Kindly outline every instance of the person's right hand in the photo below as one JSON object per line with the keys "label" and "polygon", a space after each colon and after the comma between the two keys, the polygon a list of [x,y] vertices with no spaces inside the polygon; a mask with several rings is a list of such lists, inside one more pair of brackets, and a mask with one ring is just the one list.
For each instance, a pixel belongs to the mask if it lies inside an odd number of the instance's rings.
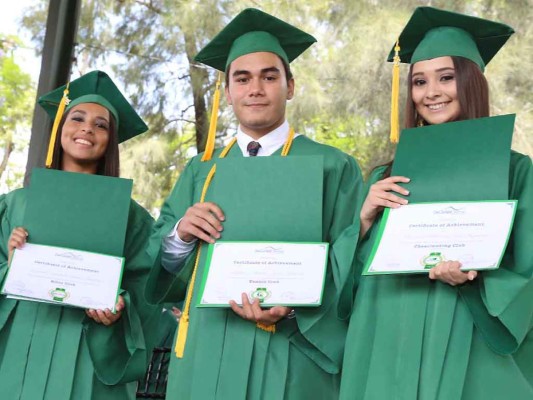
{"label": "person's right hand", "polygon": [[221,222],[225,220],[225,217],[222,211],[215,203],[209,202],[202,203],[197,203],[187,209],[185,214],[178,225],[177,230],[179,238],[185,242],[190,242],[196,238],[209,243],[214,243],[216,239],[220,238],[220,233],[223,229]]}
{"label": "person's right hand", "polygon": [[372,185],[361,209],[360,216],[361,227],[360,234],[362,237],[370,227],[381,210],[386,207],[393,208],[397,208],[403,205],[408,204],[408,200],[402,198],[391,192],[395,192],[404,195],[409,195],[409,191],[397,184],[398,182],[407,183],[411,180],[410,179],[402,176],[393,176],[379,181]]}
{"label": "person's right hand", "polygon": [[8,241],[8,261],[10,262],[14,248],[21,249],[27,241],[28,233],[23,227],[14,228]]}

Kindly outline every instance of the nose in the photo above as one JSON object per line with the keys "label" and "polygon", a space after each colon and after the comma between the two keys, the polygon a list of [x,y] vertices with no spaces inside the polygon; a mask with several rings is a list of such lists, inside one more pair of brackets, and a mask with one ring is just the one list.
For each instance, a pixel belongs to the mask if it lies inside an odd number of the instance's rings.
{"label": "nose", "polygon": [[438,82],[432,80],[427,83],[426,88],[426,97],[432,99],[440,96],[441,94],[442,93]]}
{"label": "nose", "polygon": [[250,96],[260,96],[264,94],[264,90],[263,83],[262,79],[258,78],[255,78],[251,80],[250,87],[250,93],[249,91]]}
{"label": "nose", "polygon": [[84,132],[89,133],[93,133],[94,131],[93,125],[88,121],[87,121],[82,124],[81,129]]}

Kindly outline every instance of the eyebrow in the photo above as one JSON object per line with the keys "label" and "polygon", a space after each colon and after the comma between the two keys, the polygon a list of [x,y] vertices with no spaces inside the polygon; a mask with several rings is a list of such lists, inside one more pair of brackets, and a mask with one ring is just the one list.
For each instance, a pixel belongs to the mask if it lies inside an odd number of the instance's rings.
{"label": "eyebrow", "polygon": [[[274,66],[270,67],[261,69],[261,74],[269,73],[270,72],[281,73],[280,69]],[[232,74],[233,77],[239,75],[246,75],[251,74],[251,72],[247,70],[235,70]]]}
{"label": "eyebrow", "polygon": [[[434,71],[437,72],[443,72],[447,70],[450,70],[455,71],[455,68],[453,67],[443,67],[438,69]],[[412,74],[412,76],[415,76],[424,74],[424,72],[420,71],[422,72],[417,72]]]}

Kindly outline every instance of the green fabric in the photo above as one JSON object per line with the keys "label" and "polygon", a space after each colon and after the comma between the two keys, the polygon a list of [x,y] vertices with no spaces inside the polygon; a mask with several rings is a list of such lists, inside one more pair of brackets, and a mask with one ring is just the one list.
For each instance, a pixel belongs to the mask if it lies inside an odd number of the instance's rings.
{"label": "green fabric", "polygon": [[[122,257],[129,215],[129,207],[133,182],[132,180],[91,174],[84,174],[34,167],[28,189],[28,198],[22,225],[30,232],[29,243],[63,247],[117,256]],[[92,238],[89,242],[86,237]]]}
{"label": "green fabric", "polygon": [[[407,129],[403,130],[391,172],[391,176],[405,176],[411,179],[408,185],[410,202],[449,201],[504,200],[508,198],[510,150],[514,126],[515,114],[460,121]],[[470,149],[477,149],[473,153]]]}
{"label": "green fabric", "polygon": [[[477,64],[482,71],[508,39],[514,32],[513,28],[501,23],[431,7],[417,7],[399,37],[400,55],[401,62],[412,64],[421,61],[444,56],[458,56],[466,58]],[[394,45],[387,60],[392,61],[395,54]]]}
{"label": "green fabric", "polygon": [[285,22],[258,9],[248,8],[240,13],[223,29],[196,55],[195,60],[224,72],[234,59],[247,54],[257,52],[270,52],[278,55],[288,64],[295,59],[317,40],[314,37],[299,29]]}
{"label": "green fabric", "polygon": [[[126,307],[120,320],[108,327],[94,322],[86,317],[84,310],[40,303],[12,300],[0,295],[0,386],[4,392],[10,394],[10,399],[70,399],[74,400],[131,399],[135,398],[135,383],[128,383],[143,376],[157,335],[156,325],[160,314],[159,308],[147,304],[144,299],[143,292],[150,265],[146,258],[145,247],[152,225],[152,219],[144,209],[132,201],[130,207],[124,254],[126,262],[122,285]],[[27,201],[27,189],[20,189],[0,197],[0,283],[7,269],[7,241],[14,227],[21,226]]]}
{"label": "green fabric", "polygon": [[[360,280],[347,337],[340,399],[397,399],[401,400],[426,399],[533,399],[533,286],[533,254],[530,249],[533,238],[533,169],[530,158],[512,151],[509,175],[509,198],[518,200],[519,207],[510,241],[499,270],[481,272],[475,281],[458,287],[430,280],[424,275],[363,276]],[[379,221],[376,221],[365,240],[361,242],[357,256],[359,267],[363,264],[376,237]],[[374,171],[366,188],[381,178],[385,168]],[[470,297],[465,301],[464,291],[468,291]],[[514,338],[514,346],[508,345]]]}
{"label": "green fabric", "polygon": [[[80,103],[94,103],[99,104],[107,108],[114,115],[117,130],[119,143],[127,140],[147,131],[148,127],[133,108],[130,103],[123,95],[108,75],[101,71],[96,70],[86,74],[75,80],[69,83],[69,92],[68,97],[72,102],[67,106],[67,110]],[[54,120],[66,86],[64,85],[42,96],[38,100],[38,104],[45,110],[52,120]]]}
{"label": "green fabric", "polygon": [[[354,160],[338,150],[315,142],[301,135],[293,142],[289,156],[322,156],[324,161],[322,228],[322,240],[329,242],[331,246],[322,306],[314,309],[296,308],[296,319],[279,321],[275,335],[257,329],[254,324],[241,319],[230,310],[191,307],[190,322],[184,357],[178,360],[172,353],[167,394],[167,399],[307,399],[311,398],[336,399],[338,395],[339,374],[347,323],[337,318],[337,308],[342,303],[351,303],[350,296],[340,298],[346,283],[352,275],[351,267],[358,236],[350,242],[343,240],[343,246],[336,246],[347,226],[359,224],[354,205],[359,202],[361,179],[359,170]],[[211,162],[200,162],[200,156],[194,157],[184,170],[170,197],[163,206],[149,249],[155,258],[160,250],[162,238],[167,235],[189,207],[197,201],[209,170],[220,153],[219,149]],[[153,301],[178,301],[184,298],[195,255],[193,251],[176,276],[166,272],[157,262],[152,271],[147,288],[147,298]],[[234,145],[227,158],[242,157],[240,149]],[[206,249],[204,245],[197,275],[202,276]],[[193,297],[193,305],[197,302],[199,280],[196,280]],[[216,202],[208,190],[207,200]],[[301,198],[300,205],[305,208],[305,199]],[[272,157],[280,156],[279,150]],[[247,159],[251,164],[255,159]]]}

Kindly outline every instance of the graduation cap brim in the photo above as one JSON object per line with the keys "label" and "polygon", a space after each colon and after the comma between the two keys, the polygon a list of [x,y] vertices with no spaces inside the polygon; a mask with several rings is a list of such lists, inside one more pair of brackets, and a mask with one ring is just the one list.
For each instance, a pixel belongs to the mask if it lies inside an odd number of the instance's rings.
{"label": "graduation cap brim", "polygon": [[[148,127],[132,107],[129,102],[122,94],[107,74],[101,71],[92,71],[69,83],[69,92],[68,97],[71,101],[67,107],[67,110],[78,104],[85,103],[94,103],[99,104],[107,108],[114,116],[116,120],[118,139],[119,143],[127,140],[147,131]],[[55,118],[66,84],[40,97],[38,100],[39,105],[45,110],[52,120]]]}
{"label": "graduation cap brim", "polygon": [[[491,21],[484,19],[430,7],[419,7],[415,11],[399,37],[400,55],[401,62],[410,63],[445,56],[459,56],[467,58],[479,65],[482,70],[486,66],[514,32],[513,28],[505,24]],[[394,51],[393,46],[387,61],[393,61]]]}
{"label": "graduation cap brim", "polygon": [[289,63],[295,59],[316,41],[313,36],[275,17],[256,9],[248,8],[239,14],[196,55],[195,60],[212,67],[220,71],[225,72],[228,65],[238,57],[255,52],[273,52]]}

